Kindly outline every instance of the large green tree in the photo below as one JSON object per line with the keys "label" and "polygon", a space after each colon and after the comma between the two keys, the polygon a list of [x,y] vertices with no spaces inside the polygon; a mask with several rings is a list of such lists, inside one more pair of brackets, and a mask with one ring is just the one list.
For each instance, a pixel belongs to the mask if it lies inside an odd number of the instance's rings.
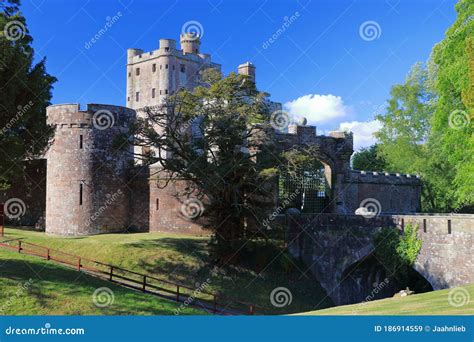
{"label": "large green tree", "polygon": [[447,31],[445,39],[436,45],[433,50],[433,58],[437,68],[437,76],[434,84],[437,94],[437,103],[431,119],[431,127],[429,143],[429,149],[431,153],[430,163],[434,171],[432,176],[440,186],[436,190],[438,196],[444,200],[441,204],[446,208],[459,210],[465,207],[474,206],[474,138],[473,134],[474,112],[474,2],[467,0],[461,0],[456,4],[457,18],[455,22]]}
{"label": "large green tree", "polygon": [[228,77],[223,78],[212,68],[202,73],[202,84],[191,91],[183,89],[168,98],[161,108],[146,108],[144,118],[139,120],[131,133],[136,136],[135,145],[141,145],[147,153],[139,155],[148,163],[157,166],[162,170],[157,174],[164,186],[167,181],[187,180],[188,187],[177,195],[181,198],[190,197],[198,202],[195,209],[202,205],[201,215],[205,218],[206,227],[212,230],[219,251],[228,254],[237,250],[245,238],[246,227],[252,222],[263,222],[266,208],[272,207],[274,177],[276,172],[271,135],[273,131],[269,125],[270,109],[267,94],[259,92],[253,83],[243,76],[231,73]]}
{"label": "large green tree", "polygon": [[447,30],[445,38],[433,48],[432,55],[426,68],[418,62],[410,72],[405,83],[393,86],[389,103],[385,113],[377,116],[384,126],[376,135],[380,142],[378,154],[386,160],[390,168],[409,173],[417,172],[421,174],[423,182],[423,209],[429,211],[469,211],[474,209],[474,139],[473,133],[474,99],[474,2],[466,0],[461,0],[456,4],[457,18],[454,24]]}
{"label": "large green tree", "polygon": [[53,131],[46,123],[45,108],[50,104],[52,84],[57,80],[45,71],[45,58],[34,65],[34,51],[31,45],[32,39],[27,28],[26,22],[19,9],[19,0],[2,0],[0,4],[0,108],[0,188],[7,188],[16,175],[21,174],[23,161],[37,157],[44,152]]}

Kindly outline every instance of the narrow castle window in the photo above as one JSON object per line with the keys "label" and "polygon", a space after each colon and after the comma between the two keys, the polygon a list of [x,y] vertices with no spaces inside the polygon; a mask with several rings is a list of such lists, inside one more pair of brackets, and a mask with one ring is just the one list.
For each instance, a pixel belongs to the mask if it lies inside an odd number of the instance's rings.
{"label": "narrow castle window", "polygon": [[162,65],[160,65],[160,70],[162,70]]}
{"label": "narrow castle window", "polygon": [[165,47],[165,51],[168,52],[170,50],[169,47]]}
{"label": "narrow castle window", "polygon": [[139,76],[140,74],[140,68],[136,68],[136,75]]}
{"label": "narrow castle window", "polygon": [[165,66],[165,69],[168,69],[169,67],[167,63]]}
{"label": "narrow castle window", "polygon": [[128,77],[131,77],[131,72],[128,72]]}
{"label": "narrow castle window", "polygon": [[186,65],[182,64],[180,66],[180,71],[184,73],[185,71],[185,66]]}
{"label": "narrow castle window", "polygon": [[175,70],[175,65],[173,65],[172,69]]}
{"label": "narrow castle window", "polygon": [[79,138],[80,138],[79,141],[79,148],[82,149],[83,147],[83,135],[80,135]]}
{"label": "narrow castle window", "polygon": [[168,90],[165,90],[165,94],[168,94]]}
{"label": "narrow castle window", "polygon": [[79,192],[79,205],[82,205],[83,203],[83,185],[81,182]]}
{"label": "narrow castle window", "polygon": [[159,198],[156,198],[156,209],[158,212],[159,208]]}
{"label": "narrow castle window", "polygon": [[153,64],[152,67],[152,72],[156,72],[156,64]]}
{"label": "narrow castle window", "polygon": [[155,88],[152,88],[152,98],[155,98]]}
{"label": "narrow castle window", "polygon": [[138,103],[139,99],[139,92],[136,92],[136,100]]}
{"label": "narrow castle window", "polygon": [[195,49],[195,53],[198,54],[198,49]]}
{"label": "narrow castle window", "polygon": [[162,90],[160,90],[160,95],[162,95]]}

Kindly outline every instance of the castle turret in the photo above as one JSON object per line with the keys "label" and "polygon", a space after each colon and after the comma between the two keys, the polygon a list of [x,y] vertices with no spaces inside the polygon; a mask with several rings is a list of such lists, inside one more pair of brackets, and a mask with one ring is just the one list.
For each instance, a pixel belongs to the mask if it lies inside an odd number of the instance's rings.
{"label": "castle turret", "polygon": [[256,76],[256,67],[250,62],[246,62],[244,63],[239,65],[238,68],[238,72],[239,74],[249,76],[250,80],[253,82],[255,82]]}
{"label": "castle turret", "polygon": [[182,33],[180,36],[180,43],[183,53],[188,54],[188,53],[199,54],[200,52],[200,36],[194,33]]}
{"label": "castle turret", "polygon": [[114,151],[113,145],[118,134],[124,133],[135,118],[135,111],[125,107],[106,105],[89,104],[86,111],[81,111],[78,104],[61,104],[47,107],[47,123],[56,127],[54,140],[47,154],[46,224],[46,232],[51,234],[76,236],[123,231],[128,227],[129,206],[127,192],[126,170],[133,160],[131,150]]}

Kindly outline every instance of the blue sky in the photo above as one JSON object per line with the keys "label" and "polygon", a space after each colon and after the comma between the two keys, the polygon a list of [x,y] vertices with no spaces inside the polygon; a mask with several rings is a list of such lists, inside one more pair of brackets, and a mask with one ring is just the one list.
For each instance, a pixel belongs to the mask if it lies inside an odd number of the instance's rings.
{"label": "blue sky", "polygon": [[[212,55],[215,62],[222,64],[224,73],[235,71],[238,64],[249,60],[257,66],[257,87],[272,94],[272,100],[284,103],[294,117],[306,116],[312,124],[317,125],[320,134],[339,127],[355,131],[357,147],[373,143],[371,134],[378,126],[373,120],[374,111],[382,107],[392,85],[403,81],[411,65],[418,61],[427,61],[434,44],[443,39],[444,33],[455,20],[454,0],[335,0],[261,1],[183,0],[179,1],[125,0],[118,1],[106,0],[81,1],[75,0],[23,0],[21,8],[33,38],[37,58],[47,57],[47,70],[58,79],[53,94],[53,103],[106,103],[124,105],[126,85],[126,49],[133,47],[148,51],[156,49],[160,38],[178,39],[184,23],[197,20],[203,29],[201,51]],[[114,15],[118,17],[104,35],[87,49],[85,46]]]}

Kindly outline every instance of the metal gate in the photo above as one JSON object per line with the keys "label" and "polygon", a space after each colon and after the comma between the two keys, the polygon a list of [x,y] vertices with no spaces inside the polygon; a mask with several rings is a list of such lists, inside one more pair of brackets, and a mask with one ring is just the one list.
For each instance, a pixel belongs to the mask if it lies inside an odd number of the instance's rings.
{"label": "metal gate", "polygon": [[294,175],[284,174],[279,177],[279,205],[284,208],[297,208],[303,213],[322,213],[327,204],[329,195],[329,186],[324,173],[324,168],[313,171],[305,171],[298,175]]}

